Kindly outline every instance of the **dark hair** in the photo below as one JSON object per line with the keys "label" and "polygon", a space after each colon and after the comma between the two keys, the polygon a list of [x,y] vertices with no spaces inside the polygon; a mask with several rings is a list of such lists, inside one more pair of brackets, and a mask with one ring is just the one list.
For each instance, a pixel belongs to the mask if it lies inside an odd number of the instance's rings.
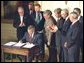
{"label": "dark hair", "polygon": [[36,4],[33,6],[37,6],[41,7],[41,5],[40,4]]}
{"label": "dark hair", "polygon": [[81,11],[79,8],[74,8],[75,11],[76,9],[77,13],[78,11],[80,15]]}
{"label": "dark hair", "polygon": [[45,10],[43,14],[53,15],[51,14],[53,13],[49,10]]}
{"label": "dark hair", "polygon": [[62,8],[61,10],[61,8],[58,8],[54,10],[54,12],[61,13]]}
{"label": "dark hair", "polygon": [[29,2],[28,5],[34,5],[33,2]]}

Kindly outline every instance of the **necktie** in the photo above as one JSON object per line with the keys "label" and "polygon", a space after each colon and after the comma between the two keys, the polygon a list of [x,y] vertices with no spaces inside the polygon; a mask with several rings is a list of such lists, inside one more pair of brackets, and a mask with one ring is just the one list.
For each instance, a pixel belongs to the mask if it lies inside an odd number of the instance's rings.
{"label": "necktie", "polygon": [[32,40],[32,36],[33,35],[29,36],[29,41],[31,44]]}
{"label": "necktie", "polygon": [[39,23],[40,19],[40,13],[37,13],[36,19],[36,23]]}

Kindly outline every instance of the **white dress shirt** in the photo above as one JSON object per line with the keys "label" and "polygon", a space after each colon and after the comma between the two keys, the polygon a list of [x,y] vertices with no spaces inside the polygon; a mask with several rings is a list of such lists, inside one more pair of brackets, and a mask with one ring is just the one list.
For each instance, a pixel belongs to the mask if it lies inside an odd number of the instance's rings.
{"label": "white dress shirt", "polygon": [[23,16],[20,16],[20,20],[22,24],[23,22]]}

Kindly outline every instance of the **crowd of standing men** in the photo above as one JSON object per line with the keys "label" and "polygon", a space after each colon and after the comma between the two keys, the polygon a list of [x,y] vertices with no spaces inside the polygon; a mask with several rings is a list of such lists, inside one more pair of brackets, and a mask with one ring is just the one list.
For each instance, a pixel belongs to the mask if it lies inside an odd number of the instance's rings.
{"label": "crowd of standing men", "polygon": [[79,62],[80,52],[81,51],[83,55],[83,16],[81,16],[81,10],[78,8],[74,8],[72,12],[71,11],[70,15],[68,9],[65,9],[57,8],[54,10],[55,16],[56,17],[55,19],[52,15],[52,12],[49,10],[45,10],[44,12],[40,10],[41,8],[40,4],[35,4],[35,5],[31,2],[29,2],[28,5],[28,10],[25,11],[24,7],[21,6],[17,7],[17,11],[14,17],[13,25],[16,29],[18,41],[22,39],[24,35],[27,30],[27,28],[31,25],[33,25],[35,27],[35,31],[40,34],[42,41],[41,43],[40,41],[41,55],[43,54],[44,55],[45,53],[45,49],[44,47],[45,43],[48,48],[49,50],[49,57],[47,61],[48,62]]}

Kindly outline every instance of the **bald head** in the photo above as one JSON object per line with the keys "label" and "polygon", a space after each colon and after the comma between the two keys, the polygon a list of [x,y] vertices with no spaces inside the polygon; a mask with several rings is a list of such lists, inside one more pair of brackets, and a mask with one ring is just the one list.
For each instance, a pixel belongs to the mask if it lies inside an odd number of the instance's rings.
{"label": "bald head", "polygon": [[18,7],[18,12],[20,16],[23,16],[24,15],[24,11],[23,7]]}

